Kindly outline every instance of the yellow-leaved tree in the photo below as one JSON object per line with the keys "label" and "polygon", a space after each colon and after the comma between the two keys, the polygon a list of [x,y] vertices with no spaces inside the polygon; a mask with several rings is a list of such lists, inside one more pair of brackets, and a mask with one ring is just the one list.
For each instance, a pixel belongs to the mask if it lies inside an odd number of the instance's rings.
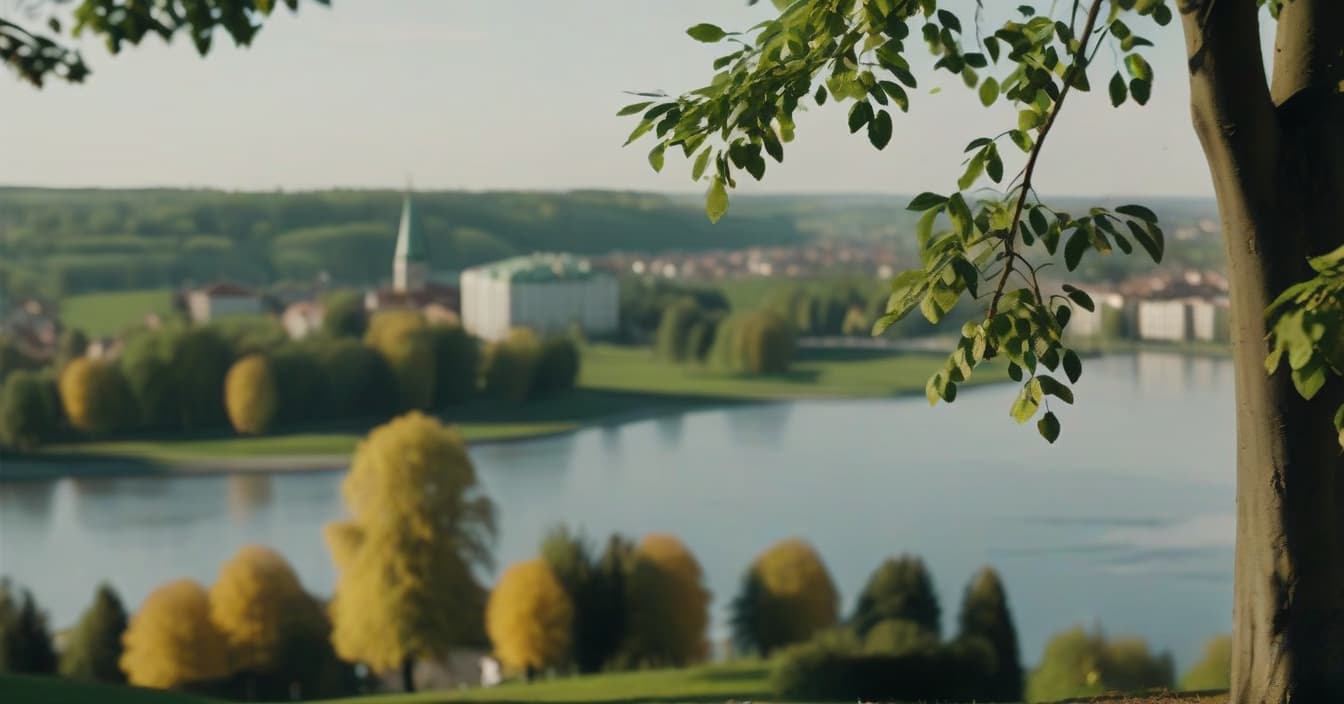
{"label": "yellow-leaved tree", "polygon": [[251,680],[259,673],[272,672],[283,668],[293,643],[300,641],[306,634],[322,629],[322,615],[315,601],[302,587],[296,574],[284,558],[268,547],[249,545],[240,549],[221,569],[219,576],[209,592],[211,618],[225,639],[228,649],[230,668],[234,673],[247,673]]}
{"label": "yellow-leaved tree", "polygon": [[351,520],[327,526],[326,537],[339,576],[331,606],[334,646],[341,657],[383,672],[401,666],[404,687],[413,690],[414,659],[445,654],[451,647],[480,639],[484,594],[474,570],[490,566],[495,527],[493,503],[483,494],[460,434],[421,412],[410,412],[374,429],[359,445],[342,489]]}
{"label": "yellow-leaved tree", "polygon": [[428,409],[432,403],[436,386],[436,361],[433,340],[423,316],[414,310],[391,310],[379,312],[371,318],[364,339],[366,344],[378,352],[386,361],[396,378],[400,409]]}
{"label": "yellow-leaved tree", "polygon": [[274,422],[278,408],[278,395],[275,376],[269,360],[262,354],[250,354],[241,359],[230,368],[225,379],[225,405],[230,422],[238,433],[255,435],[267,432]]}
{"label": "yellow-leaved tree", "polygon": [[732,622],[734,642],[742,651],[754,651],[766,655],[783,646],[807,640],[819,631],[834,626],[838,619],[839,596],[832,579],[820,556],[810,544],[798,539],[787,539],[774,544],[757,558],[744,576],[741,590],[732,605]]}
{"label": "yellow-leaved tree", "polygon": [[58,380],[58,391],[62,405],[72,426],[79,430],[94,434],[106,432],[115,428],[126,419],[135,418],[136,412],[124,376],[116,365],[85,357],[79,357],[68,362],[62,370]]}
{"label": "yellow-leaved tree", "polygon": [[510,670],[526,672],[530,677],[533,671],[562,663],[569,651],[575,610],[569,596],[547,562],[539,558],[517,563],[504,572],[490,596],[486,613],[486,628],[495,651],[503,665]]}
{"label": "yellow-leaved tree", "polygon": [[689,549],[676,537],[665,534],[650,534],[642,539],[636,550],[627,583],[628,639],[623,654],[634,664],[658,666],[681,666],[702,660],[709,654],[706,634],[710,593],[704,585],[701,567]]}
{"label": "yellow-leaved tree", "polygon": [[224,638],[210,618],[209,598],[204,588],[194,580],[182,579],[165,584],[149,594],[139,610],[132,618],[123,638],[124,650],[120,664],[132,685],[169,689],[221,679],[229,675],[227,650]]}

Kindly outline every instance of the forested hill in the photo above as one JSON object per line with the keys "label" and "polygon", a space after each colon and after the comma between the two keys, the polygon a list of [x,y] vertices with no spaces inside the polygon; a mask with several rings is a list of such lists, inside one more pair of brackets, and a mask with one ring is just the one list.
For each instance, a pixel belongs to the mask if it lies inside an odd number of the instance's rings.
{"label": "forested hill", "polygon": [[[110,289],[145,288],[224,278],[256,283],[309,280],[326,270],[337,283],[368,284],[388,278],[402,195],[397,191],[229,192],[203,190],[87,190],[0,188],[0,284],[12,293],[23,291],[55,295]],[[503,257],[544,249],[596,254],[617,250],[646,251],[733,248],[764,244],[796,244],[804,238],[791,216],[763,214],[730,218],[711,226],[700,205],[659,195],[613,192],[416,192],[415,201],[436,270],[450,271]]]}

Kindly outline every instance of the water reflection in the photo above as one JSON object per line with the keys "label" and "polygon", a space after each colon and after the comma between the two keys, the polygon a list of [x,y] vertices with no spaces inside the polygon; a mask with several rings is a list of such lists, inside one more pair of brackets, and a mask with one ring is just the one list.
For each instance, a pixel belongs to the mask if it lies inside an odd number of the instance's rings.
{"label": "water reflection", "polygon": [[772,403],[723,413],[727,428],[733,441],[745,445],[763,447],[776,447],[783,439],[794,403]]}
{"label": "water reflection", "polygon": [[[0,485],[0,526],[4,525],[6,517],[18,520],[44,522],[50,513],[57,485],[55,482],[18,482],[6,485]],[[0,531],[1,538],[4,531]]]}
{"label": "water reflection", "polygon": [[652,421],[660,446],[665,449],[673,450],[681,445],[684,432],[684,417],[681,413],[657,418]]}
{"label": "water reflection", "polygon": [[262,474],[241,474],[228,477],[228,493],[227,502],[229,515],[235,524],[244,523],[271,503],[273,490],[270,477]]}

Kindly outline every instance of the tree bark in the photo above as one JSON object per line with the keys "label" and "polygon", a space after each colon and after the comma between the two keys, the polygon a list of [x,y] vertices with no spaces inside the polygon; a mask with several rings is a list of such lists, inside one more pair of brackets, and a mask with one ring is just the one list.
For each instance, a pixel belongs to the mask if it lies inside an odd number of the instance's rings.
{"label": "tree bark", "polygon": [[413,656],[408,655],[403,659],[401,667],[401,674],[403,691],[408,692],[415,692],[416,688],[414,676],[415,668],[415,661]]}
{"label": "tree bark", "polygon": [[1193,120],[1208,161],[1217,196],[1228,258],[1237,408],[1237,525],[1233,621],[1232,704],[1344,703],[1344,464],[1331,418],[1344,398],[1344,383],[1334,377],[1312,402],[1300,398],[1285,367],[1266,375],[1263,363],[1268,352],[1264,308],[1289,286],[1312,276],[1305,259],[1344,245],[1344,94],[1344,2],[1333,0],[1291,0],[1280,15],[1272,87],[1265,76],[1259,37],[1259,17],[1254,0],[1186,0],[1181,8],[1188,49]]}

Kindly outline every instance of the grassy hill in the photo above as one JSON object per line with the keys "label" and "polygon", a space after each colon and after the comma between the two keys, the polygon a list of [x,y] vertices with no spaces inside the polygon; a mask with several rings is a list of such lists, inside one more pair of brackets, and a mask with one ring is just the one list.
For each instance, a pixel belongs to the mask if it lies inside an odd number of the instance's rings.
{"label": "grassy hill", "polygon": [[215,700],[185,694],[140,688],[104,685],[55,678],[0,674],[0,700],[7,704],[209,704]]}

